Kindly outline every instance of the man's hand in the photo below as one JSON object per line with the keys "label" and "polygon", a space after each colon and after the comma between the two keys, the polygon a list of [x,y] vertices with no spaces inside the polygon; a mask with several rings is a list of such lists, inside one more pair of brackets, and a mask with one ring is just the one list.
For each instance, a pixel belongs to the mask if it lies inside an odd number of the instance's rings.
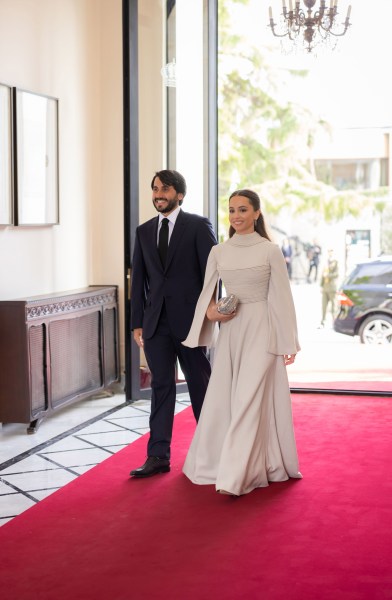
{"label": "man's hand", "polygon": [[143,332],[142,328],[137,328],[133,330],[134,339],[135,341],[140,348],[143,348],[144,344],[143,336]]}

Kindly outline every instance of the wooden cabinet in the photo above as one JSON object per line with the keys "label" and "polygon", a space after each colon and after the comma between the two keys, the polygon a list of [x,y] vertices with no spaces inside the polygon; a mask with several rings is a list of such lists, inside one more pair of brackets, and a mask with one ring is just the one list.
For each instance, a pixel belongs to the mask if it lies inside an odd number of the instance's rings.
{"label": "wooden cabinet", "polygon": [[90,286],[86,288],[48,295],[0,302],[0,423],[16,422],[29,423],[28,433],[34,432],[42,419],[58,408],[92,394],[119,380],[118,295],[118,286]]}

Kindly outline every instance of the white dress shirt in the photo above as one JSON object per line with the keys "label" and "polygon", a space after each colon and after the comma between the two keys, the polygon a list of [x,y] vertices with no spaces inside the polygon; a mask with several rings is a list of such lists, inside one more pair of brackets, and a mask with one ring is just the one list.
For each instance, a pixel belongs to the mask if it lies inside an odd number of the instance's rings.
{"label": "white dress shirt", "polygon": [[178,206],[174,211],[167,216],[161,213],[159,213],[159,219],[157,235],[157,247],[159,243],[159,233],[161,228],[162,220],[165,218],[167,218],[169,222],[168,224],[169,232],[169,238],[168,243],[170,243],[170,239],[173,231],[176,220],[180,211],[180,206]]}

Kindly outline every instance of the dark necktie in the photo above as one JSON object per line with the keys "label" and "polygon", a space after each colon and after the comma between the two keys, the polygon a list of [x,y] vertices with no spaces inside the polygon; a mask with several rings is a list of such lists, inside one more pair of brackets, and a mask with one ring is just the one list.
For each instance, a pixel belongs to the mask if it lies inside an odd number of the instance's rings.
{"label": "dark necktie", "polygon": [[168,247],[169,232],[169,228],[168,224],[169,222],[167,218],[163,218],[162,221],[160,230],[159,235],[159,239],[158,248],[161,260],[163,267],[165,266]]}

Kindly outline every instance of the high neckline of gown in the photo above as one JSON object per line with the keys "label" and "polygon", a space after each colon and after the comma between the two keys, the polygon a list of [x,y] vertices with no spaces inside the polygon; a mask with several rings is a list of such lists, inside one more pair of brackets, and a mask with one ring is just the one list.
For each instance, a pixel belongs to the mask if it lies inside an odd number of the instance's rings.
{"label": "high neckline of gown", "polygon": [[232,237],[228,239],[228,243],[232,245],[239,246],[250,246],[255,245],[264,241],[265,241],[265,238],[261,237],[257,232],[253,232],[249,234],[244,234],[240,235],[235,233]]}

